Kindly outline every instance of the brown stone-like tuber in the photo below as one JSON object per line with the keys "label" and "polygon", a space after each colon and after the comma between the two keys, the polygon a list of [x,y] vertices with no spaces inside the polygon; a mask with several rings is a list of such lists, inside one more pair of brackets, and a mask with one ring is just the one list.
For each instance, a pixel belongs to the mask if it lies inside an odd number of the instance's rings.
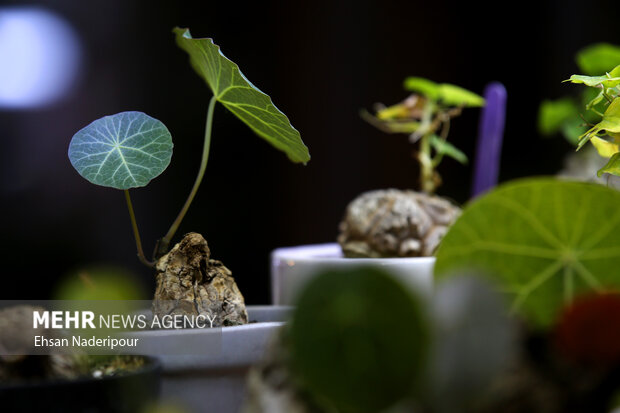
{"label": "brown stone-like tuber", "polygon": [[219,261],[210,258],[210,251],[206,240],[199,233],[188,233],[172,250],[158,260],[156,267],[156,289],[153,305],[153,314],[160,317],[164,315],[202,315],[214,320],[213,327],[240,325],[248,322],[248,318],[243,297],[237,286],[230,270]]}
{"label": "brown stone-like tuber", "polygon": [[408,190],[387,189],[367,192],[360,195],[348,205],[344,218],[340,225],[340,233],[338,240],[346,257],[368,257],[372,258],[389,257],[412,257],[433,255],[447,229],[460,216],[460,209],[447,200],[442,198]]}

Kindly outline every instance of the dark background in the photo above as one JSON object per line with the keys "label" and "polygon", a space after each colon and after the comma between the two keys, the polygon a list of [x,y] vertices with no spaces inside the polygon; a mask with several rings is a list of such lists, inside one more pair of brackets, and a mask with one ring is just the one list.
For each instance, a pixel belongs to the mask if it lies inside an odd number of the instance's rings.
{"label": "dark background", "polygon": [[[249,304],[269,302],[268,254],[275,247],[333,241],[346,204],[362,191],[386,187],[409,188],[417,186],[417,169],[406,136],[386,136],[359,119],[358,112],[376,102],[395,103],[406,96],[401,86],[405,76],[414,75],[454,83],[481,94],[486,83],[498,79],[508,89],[508,109],[501,179],[556,172],[570,147],[561,138],[544,140],[536,133],[536,114],[539,101],[577,91],[574,86],[560,83],[577,70],[572,57],[578,49],[600,40],[620,45],[619,7],[610,1],[556,1],[487,3],[428,1],[211,1],[197,2],[106,0],[72,1],[55,0],[27,3],[47,7],[67,19],[79,35],[85,54],[79,82],[62,101],[44,109],[0,112],[1,232],[2,261],[0,299],[47,298],[61,276],[83,267],[103,263],[128,268],[149,291],[155,287],[151,271],[138,262],[122,192],[91,185],[74,172],[65,153],[73,133],[97,118],[126,110],[139,110],[163,121],[172,133],[176,148],[169,169],[147,187],[131,191],[147,253],[166,231],[188,194],[199,165],[205,115],[211,92],[189,66],[186,54],[176,47],[171,30],[175,25],[190,27],[194,37],[212,37],[255,85],[269,94],[301,134],[313,157],[307,166],[293,164],[220,106],[216,107],[211,155],[204,183],[178,235],[193,230],[205,234],[215,258],[222,260],[233,272]],[[468,199],[472,170],[447,159],[440,168],[446,184],[438,191],[462,203]],[[453,122],[450,139],[472,158],[479,113],[475,108]]]}

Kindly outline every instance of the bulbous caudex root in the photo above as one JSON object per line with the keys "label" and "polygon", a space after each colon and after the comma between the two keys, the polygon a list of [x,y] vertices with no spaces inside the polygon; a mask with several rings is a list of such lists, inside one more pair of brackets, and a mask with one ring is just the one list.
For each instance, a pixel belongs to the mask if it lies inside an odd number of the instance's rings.
{"label": "bulbous caudex root", "polygon": [[238,288],[230,270],[219,261],[211,259],[209,246],[203,236],[197,233],[187,233],[184,238],[156,262],[156,289],[152,308],[153,314],[158,316],[169,315],[203,315],[214,321],[213,327],[237,325],[248,323],[248,319],[243,296]]}
{"label": "bulbous caudex root", "polygon": [[338,241],[342,247],[344,255],[351,258],[360,257],[375,258],[432,256],[448,228],[460,214],[460,209],[449,201],[439,197],[417,192],[389,189],[372,191],[361,194],[349,204],[341,223]]}

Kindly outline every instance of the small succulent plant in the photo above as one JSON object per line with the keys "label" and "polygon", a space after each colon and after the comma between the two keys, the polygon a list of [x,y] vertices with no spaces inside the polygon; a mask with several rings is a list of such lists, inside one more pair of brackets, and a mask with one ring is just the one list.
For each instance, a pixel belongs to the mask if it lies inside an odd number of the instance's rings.
{"label": "small succulent plant", "polygon": [[601,176],[605,173],[620,176],[620,64],[601,76],[572,75],[567,81],[578,84],[583,84],[596,90],[596,95],[585,105],[585,109],[596,117],[597,123],[589,124],[589,129],[578,137],[577,151],[590,141],[603,158],[609,159],[606,165],[598,171],[597,176]]}
{"label": "small succulent plant", "polygon": [[[538,132],[544,136],[550,136],[560,133],[570,144],[577,146],[581,136],[588,130],[587,124],[596,122],[598,115],[592,111],[581,113],[581,108],[593,100],[598,94],[597,87],[583,89],[579,97],[565,96],[555,100],[546,99],[540,104],[538,115]],[[604,43],[596,43],[588,46],[578,51],[575,57],[575,61],[581,73],[587,76],[595,76],[604,73],[620,64],[620,46]]]}
{"label": "small succulent plant", "polygon": [[420,187],[425,193],[433,194],[442,181],[436,169],[446,155],[464,164],[468,162],[467,156],[463,152],[447,141],[451,119],[461,114],[463,107],[483,107],[486,101],[481,96],[457,86],[450,84],[441,84],[419,77],[407,77],[404,82],[404,88],[412,94],[402,102],[391,106],[378,105],[375,115],[362,111],[362,117],[377,128],[387,133],[400,133],[409,135],[411,143],[419,143],[419,150],[416,155],[420,165]]}

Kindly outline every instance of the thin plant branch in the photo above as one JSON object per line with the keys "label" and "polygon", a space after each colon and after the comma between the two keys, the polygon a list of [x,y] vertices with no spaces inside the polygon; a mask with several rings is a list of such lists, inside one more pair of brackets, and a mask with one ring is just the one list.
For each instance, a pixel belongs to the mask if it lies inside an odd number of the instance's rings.
{"label": "thin plant branch", "polygon": [[191,191],[184,205],[165,236],[160,240],[156,249],[156,257],[163,255],[168,251],[168,247],[171,241],[179,227],[189,208],[199,188],[204,176],[208,162],[210,147],[213,116],[215,105],[217,101],[216,97],[213,95],[209,103],[206,121],[204,141],[201,163],[197,176]]}
{"label": "thin plant branch", "polygon": [[130,195],[128,190],[124,190],[125,196],[130,217],[135,240],[137,249],[138,257],[141,262],[149,267],[154,267],[154,262],[149,261],[145,256],[144,253],[135,215]]}

